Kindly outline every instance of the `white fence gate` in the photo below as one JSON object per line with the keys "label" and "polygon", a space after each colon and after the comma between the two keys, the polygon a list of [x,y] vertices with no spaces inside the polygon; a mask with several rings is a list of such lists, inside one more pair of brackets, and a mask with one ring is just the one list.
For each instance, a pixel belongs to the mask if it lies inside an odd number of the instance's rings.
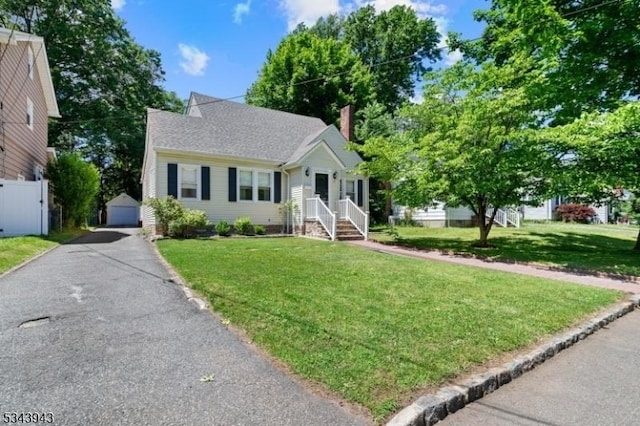
{"label": "white fence gate", "polygon": [[0,237],[4,237],[24,235],[48,235],[48,181],[44,180],[36,181],[17,181],[0,179]]}

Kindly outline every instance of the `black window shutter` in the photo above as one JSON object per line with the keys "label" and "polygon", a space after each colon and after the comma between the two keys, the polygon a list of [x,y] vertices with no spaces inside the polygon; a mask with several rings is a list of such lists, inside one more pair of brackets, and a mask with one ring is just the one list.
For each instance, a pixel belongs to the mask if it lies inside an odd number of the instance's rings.
{"label": "black window shutter", "polygon": [[237,202],[237,169],[232,167],[228,168],[228,202]]}
{"label": "black window shutter", "polygon": [[274,203],[280,203],[282,198],[282,181],[281,172],[274,172]]}
{"label": "black window shutter", "polygon": [[201,197],[202,200],[210,200],[210,167],[206,166],[201,166],[201,182],[202,184]]}
{"label": "black window shutter", "polygon": [[178,197],[178,185],[177,168],[177,164],[173,163],[168,163],[168,184],[167,195],[175,198],[176,200]]}
{"label": "black window shutter", "polygon": [[363,199],[364,194],[363,191],[363,180],[358,178],[357,183],[357,204],[360,208],[364,206]]}

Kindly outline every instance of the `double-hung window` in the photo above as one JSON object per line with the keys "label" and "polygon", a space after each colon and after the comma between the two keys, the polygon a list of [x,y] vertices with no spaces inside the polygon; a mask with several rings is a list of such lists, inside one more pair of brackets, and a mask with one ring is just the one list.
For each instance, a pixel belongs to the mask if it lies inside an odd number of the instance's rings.
{"label": "double-hung window", "polygon": [[242,201],[254,201],[253,192],[253,171],[249,170],[240,170],[239,175],[239,199]]}
{"label": "double-hung window", "polygon": [[258,201],[271,201],[271,177],[272,177],[270,172],[258,172]]}
{"label": "double-hung window", "polygon": [[198,166],[188,165],[181,165],[181,175],[179,187],[180,189],[180,199],[198,199]]}
{"label": "double-hung window", "polygon": [[356,202],[356,191],[355,180],[346,180],[345,183],[345,196],[349,198],[354,202]]}
{"label": "double-hung window", "polygon": [[238,199],[241,201],[261,201],[268,202],[272,201],[273,195],[273,172],[264,170],[244,169],[240,169],[238,175]]}

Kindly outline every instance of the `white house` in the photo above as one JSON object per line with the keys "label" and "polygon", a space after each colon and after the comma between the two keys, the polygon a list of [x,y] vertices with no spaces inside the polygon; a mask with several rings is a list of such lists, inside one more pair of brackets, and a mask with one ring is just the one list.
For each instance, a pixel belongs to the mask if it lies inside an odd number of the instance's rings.
{"label": "white house", "polygon": [[[297,233],[324,232],[331,239],[338,238],[338,229],[350,224],[366,236],[368,228],[368,179],[351,172],[362,160],[356,153],[345,149],[353,125],[351,108],[343,109],[341,124],[342,133],[333,125],[327,125],[319,119],[219,99],[192,92],[185,114],[148,110],[145,155],[141,179],[144,198],[174,196],[186,207],[205,211],[212,222],[225,221],[231,224],[236,218],[248,216],[254,224],[264,225],[273,231],[280,231],[289,221]],[[143,227],[155,229],[155,218],[152,209],[143,205]],[[292,216],[283,215],[282,205],[289,200],[297,206]]]}

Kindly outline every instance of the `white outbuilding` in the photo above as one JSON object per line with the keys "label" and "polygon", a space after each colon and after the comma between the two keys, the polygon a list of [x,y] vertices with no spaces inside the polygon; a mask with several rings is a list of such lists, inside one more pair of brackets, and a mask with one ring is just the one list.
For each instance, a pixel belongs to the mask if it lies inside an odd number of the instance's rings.
{"label": "white outbuilding", "polygon": [[137,227],[139,223],[140,213],[140,203],[125,193],[122,193],[107,203],[107,226],[128,226]]}

